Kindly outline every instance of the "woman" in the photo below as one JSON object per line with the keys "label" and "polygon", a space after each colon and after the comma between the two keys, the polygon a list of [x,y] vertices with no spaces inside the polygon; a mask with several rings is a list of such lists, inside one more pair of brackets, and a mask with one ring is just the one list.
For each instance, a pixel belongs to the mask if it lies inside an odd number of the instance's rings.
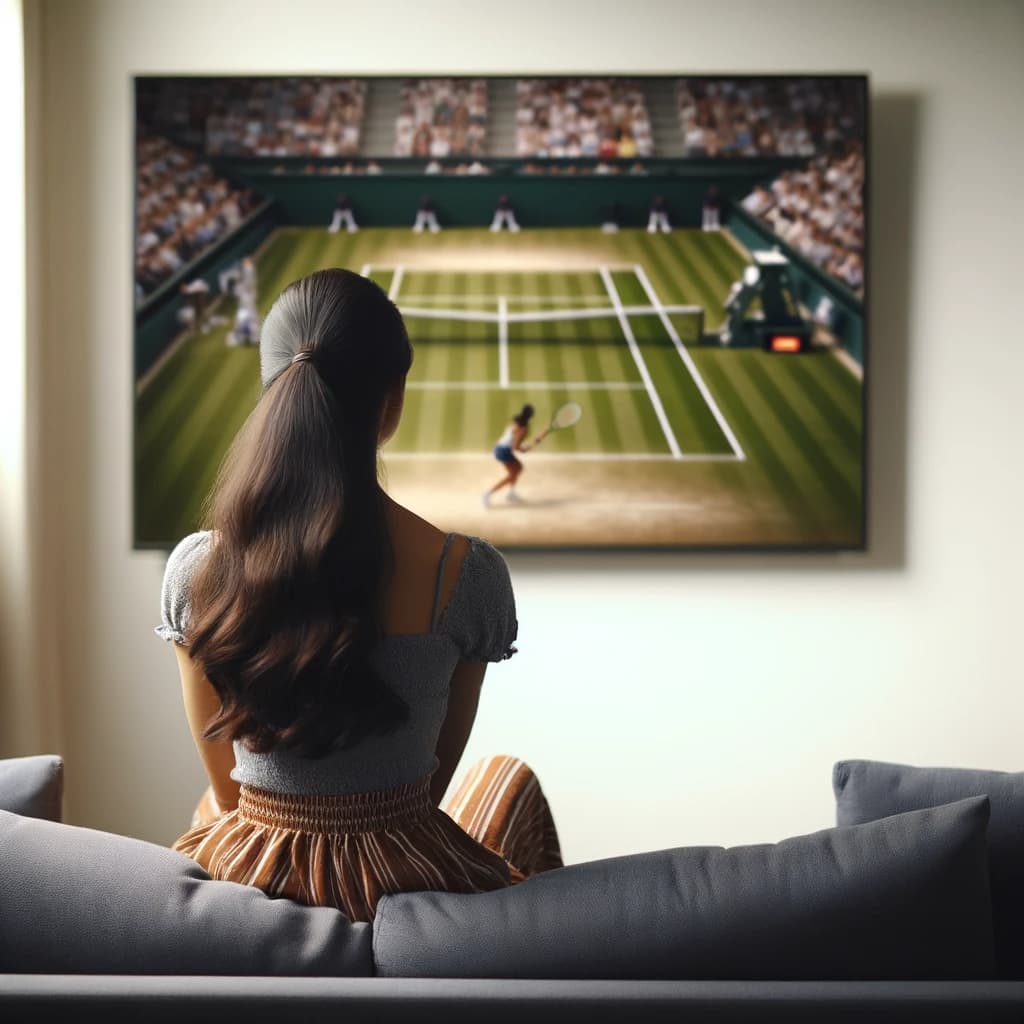
{"label": "woman", "polygon": [[529,433],[529,423],[535,412],[533,405],[524,404],[520,412],[512,418],[493,450],[494,457],[505,467],[506,475],[483,495],[483,504],[488,508],[492,496],[504,487],[509,486],[508,500],[513,501],[520,500],[514,488],[523,470],[523,463],[516,457],[515,452],[526,452],[541,442],[546,435],[546,431],[542,432],[533,443],[527,444],[525,440]]}
{"label": "woman", "polygon": [[379,449],[397,430],[412,353],[400,313],[380,288],[359,274],[337,269],[317,272],[287,287],[267,315],[259,344],[263,395],[232,446],[214,490],[208,529],[185,538],[170,556],[164,580],[160,635],[175,643],[187,718],[210,783],[189,830],[174,845],[216,877],[254,885],[273,895],[342,909],[352,920],[371,921],[381,894],[424,889],[475,892],[502,887],[561,863],[553,821],[536,778],[522,762],[506,757],[487,759],[469,774],[443,812],[439,808],[473,725],[486,663],[511,657],[518,624],[506,565],[495,548],[477,538],[445,534],[386,496],[377,479]]}

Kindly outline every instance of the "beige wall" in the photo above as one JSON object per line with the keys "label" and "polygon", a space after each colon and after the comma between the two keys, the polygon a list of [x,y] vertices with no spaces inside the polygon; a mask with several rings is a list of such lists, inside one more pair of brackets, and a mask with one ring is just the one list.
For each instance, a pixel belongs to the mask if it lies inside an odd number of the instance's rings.
{"label": "beige wall", "polygon": [[59,684],[71,820],[167,842],[182,828],[202,779],[183,723],[173,654],[153,636],[164,558],[131,550],[131,74],[137,72],[305,72],[867,70],[873,87],[871,551],[867,555],[795,556],[511,557],[520,606],[521,654],[492,671],[468,757],[496,749],[520,752],[541,771],[571,860],[676,844],[760,842],[831,823],[830,765],[849,756],[1020,769],[1024,674],[1020,666],[1022,468],[1021,189],[1022,5],[1009,3],[697,2],[342,3],[172,2],[168,0],[51,0],[28,6],[45,54],[33,101],[45,157],[33,170],[44,244],[30,264],[43,300],[29,343],[37,347],[40,493],[33,499],[43,543],[36,575],[45,602],[35,624],[47,663],[38,685]]}

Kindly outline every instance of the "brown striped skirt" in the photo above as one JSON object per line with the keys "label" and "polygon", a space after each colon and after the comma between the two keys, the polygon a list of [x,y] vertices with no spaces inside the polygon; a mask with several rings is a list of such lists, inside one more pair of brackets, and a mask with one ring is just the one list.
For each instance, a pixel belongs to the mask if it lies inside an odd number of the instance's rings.
{"label": "brown striped skirt", "polygon": [[428,776],[410,785],[369,793],[324,796],[275,794],[242,784],[237,809],[221,813],[209,789],[200,801],[191,829],[174,843],[174,848],[198,862],[214,878],[253,885],[276,897],[286,897],[310,905],[338,907],[354,921],[372,921],[380,896],[391,893],[430,890],[470,893],[498,889],[563,864],[551,811],[534,772],[522,761],[504,754],[479,761],[466,775],[443,810],[431,804]]}

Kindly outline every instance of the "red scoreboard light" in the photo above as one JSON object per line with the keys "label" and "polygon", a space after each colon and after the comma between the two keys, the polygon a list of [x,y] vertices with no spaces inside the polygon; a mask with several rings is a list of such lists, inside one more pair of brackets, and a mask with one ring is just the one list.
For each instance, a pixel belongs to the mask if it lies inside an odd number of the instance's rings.
{"label": "red scoreboard light", "polygon": [[784,325],[774,326],[766,325],[761,328],[760,335],[761,345],[766,352],[774,354],[796,354],[808,351],[811,346],[811,329],[805,325]]}
{"label": "red scoreboard light", "polygon": [[769,343],[770,351],[778,353],[793,353],[801,351],[803,347],[803,342],[797,335],[771,335]]}

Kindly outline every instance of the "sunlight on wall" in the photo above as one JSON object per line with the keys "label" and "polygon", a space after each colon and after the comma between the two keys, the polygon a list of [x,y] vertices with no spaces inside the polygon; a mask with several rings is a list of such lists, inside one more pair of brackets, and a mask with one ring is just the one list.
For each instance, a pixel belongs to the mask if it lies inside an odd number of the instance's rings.
{"label": "sunlight on wall", "polygon": [[[22,0],[0,0],[0,133],[5,147],[0,164],[0,308],[5,316],[0,336],[0,553],[0,694],[10,691],[3,681],[17,676],[22,666],[19,638],[23,637],[28,550],[25,538],[27,523],[26,379],[25,218],[25,141]],[[0,722],[8,724],[15,718],[12,707],[0,706]]]}

